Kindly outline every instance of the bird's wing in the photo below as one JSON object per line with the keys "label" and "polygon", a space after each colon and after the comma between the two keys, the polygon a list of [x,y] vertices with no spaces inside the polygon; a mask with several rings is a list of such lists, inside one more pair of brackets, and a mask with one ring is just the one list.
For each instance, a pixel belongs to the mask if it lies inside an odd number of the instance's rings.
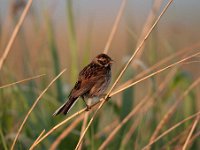
{"label": "bird's wing", "polygon": [[71,92],[69,97],[74,97],[78,98],[78,97],[83,95],[91,90],[91,89],[95,84],[95,83],[99,82],[99,78],[102,78],[102,74],[98,74],[98,68],[94,67],[91,67],[91,65],[86,66],[81,72],[80,72],[78,80],[75,85]]}

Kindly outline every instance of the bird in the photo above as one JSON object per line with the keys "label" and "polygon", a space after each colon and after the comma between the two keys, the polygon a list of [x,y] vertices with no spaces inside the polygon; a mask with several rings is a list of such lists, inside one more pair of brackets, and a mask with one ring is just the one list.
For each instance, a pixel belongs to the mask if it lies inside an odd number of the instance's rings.
{"label": "bird", "polygon": [[91,61],[91,62],[80,71],[77,81],[71,91],[66,102],[54,112],[53,116],[58,116],[56,115],[62,114],[66,115],[73,106],[80,96],[82,98],[86,105],[88,111],[90,108],[88,104],[87,106],[86,99],[91,98],[95,98],[95,97],[99,98],[103,95],[105,95],[104,93],[107,89],[110,83],[111,79],[111,69],[113,61],[107,54],[102,53],[98,55]]}

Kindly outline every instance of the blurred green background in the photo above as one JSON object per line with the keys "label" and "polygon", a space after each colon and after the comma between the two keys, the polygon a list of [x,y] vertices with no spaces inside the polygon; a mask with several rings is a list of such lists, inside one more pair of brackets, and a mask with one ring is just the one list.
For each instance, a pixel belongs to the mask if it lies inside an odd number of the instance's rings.
{"label": "blurred green background", "polygon": [[[39,1],[35,0],[24,22],[1,71],[0,78],[0,86],[26,78],[41,74],[47,74],[41,78],[0,89],[0,149],[9,149],[20,125],[29,109],[41,92],[62,69],[67,68],[67,70],[51,87],[45,94],[29,118],[17,142],[15,149],[28,149],[43,129],[48,130],[67,117],[52,117],[53,112],[65,101],[76,80],[78,72],[98,54],[102,52],[107,41],[120,6],[121,0],[106,0],[96,1],[84,0],[80,1],[76,0],[43,0]],[[143,97],[149,94],[149,100],[152,95],[160,94],[153,97],[154,105],[139,113],[125,124],[108,146],[108,149],[140,149],[146,145],[159,122],[170,107],[199,76],[199,62],[187,64],[174,68],[149,79],[113,97],[111,101],[107,103],[99,113],[86,135],[83,145],[83,149],[97,149],[109,135],[113,129],[135,106]],[[141,57],[132,63],[124,75],[120,83],[126,82],[141,72],[149,68],[160,61],[179,51],[191,52],[195,50],[200,50],[200,21],[199,17],[200,9],[200,1],[196,0],[175,0],[164,15],[148,39]],[[128,0],[120,23],[108,53],[115,61],[112,71],[114,81],[119,73],[124,64],[133,53],[139,38],[144,28],[144,25],[154,5],[154,1]],[[17,23],[26,3],[26,0],[0,0],[0,55],[1,57],[14,28]],[[196,112],[200,109],[199,96],[199,88],[189,92],[168,123],[163,127],[162,132],[179,121]],[[154,144],[152,149],[161,149],[164,144],[166,149],[175,149],[182,145],[187,136],[182,136],[173,143],[167,144],[170,140],[179,135],[184,131],[190,129],[192,121],[190,121],[175,130]],[[82,123],[81,121],[72,131],[69,135],[62,140],[56,149],[74,149],[79,139]],[[37,149],[49,149],[51,145],[57,138],[74,120],[59,129],[38,145]],[[69,114],[71,114],[84,107],[84,103],[80,100]],[[200,142],[198,138],[190,144],[190,149],[198,149]],[[161,92],[159,87],[162,82],[167,79],[170,73],[172,74]],[[128,141],[124,141],[136,122],[136,126]],[[155,16],[159,14],[168,1],[164,1]],[[166,63],[164,66],[181,59],[183,57],[175,57],[170,63]],[[199,127],[197,127],[194,134],[199,132]],[[103,132],[105,128],[110,126],[110,129]]]}

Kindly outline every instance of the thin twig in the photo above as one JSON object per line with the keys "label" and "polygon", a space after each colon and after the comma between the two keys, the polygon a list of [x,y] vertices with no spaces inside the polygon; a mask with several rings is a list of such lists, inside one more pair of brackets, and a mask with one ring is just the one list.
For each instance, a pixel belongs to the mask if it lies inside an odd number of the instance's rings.
{"label": "thin twig", "polygon": [[125,117],[111,133],[101,145],[99,148],[99,150],[101,150],[105,149],[105,148],[115,136],[115,135],[127,121],[129,121],[131,117],[132,117],[139,111],[142,106],[144,106],[145,102],[147,102],[147,99],[149,95],[145,96],[139,103],[140,104],[137,104],[133,110]]}
{"label": "thin twig", "polygon": [[136,49],[135,51],[129,60],[126,64],[122,71],[120,73],[118,77],[110,89],[106,97],[105,96],[105,100],[110,94],[120,79],[126,70],[129,65],[132,61],[133,59],[139,51],[140,49],[143,45],[149,36],[152,31],[155,27],[160,19],[166,11],[168,7],[169,7],[173,0],[170,0],[169,2],[165,7],[157,19],[153,25],[150,29],[146,36],[144,38]]}
{"label": "thin twig", "polygon": [[35,101],[29,110],[24,119],[19,129],[18,130],[18,131],[12,144],[11,150],[13,150],[15,145],[20,133],[22,130],[22,129],[26,122],[29,116],[35,107],[37,103],[38,103],[41,98],[53,83],[67,70],[65,69],[55,77],[50,83],[42,92]]}
{"label": "thin twig", "polygon": [[23,12],[22,13],[21,17],[20,17],[19,21],[15,27],[15,28],[7,45],[2,56],[0,60],[0,71],[1,71],[3,64],[9,53],[14,42],[16,38],[17,33],[18,34],[20,27],[21,27],[24,20],[29,10],[32,3],[32,0],[29,0],[26,5]]}
{"label": "thin twig", "polygon": [[200,136],[200,131],[198,132],[194,135],[192,137],[189,142],[189,147],[194,141],[194,140]]}
{"label": "thin twig", "polygon": [[[32,147],[35,147],[37,145],[48,136],[54,131],[58,128],[63,125],[70,120],[77,116],[81,114],[87,110],[87,108],[85,108],[81,110],[72,115],[66,119],[55,126],[50,130],[36,142],[32,144],[31,148]],[[98,104],[96,102],[94,106],[93,104],[93,107]]]}
{"label": "thin twig", "polygon": [[111,93],[110,96],[115,95],[115,94],[125,90],[126,89],[135,85],[138,83],[147,79],[150,77],[151,77],[164,71],[177,65],[187,60],[197,56],[200,55],[200,52],[196,53],[185,58],[184,58],[181,60],[170,65],[168,65],[168,66],[161,69],[157,71],[142,78],[126,86],[124,86],[124,87],[113,92],[112,91],[112,95]]}
{"label": "thin twig", "polygon": [[[189,51],[189,48],[185,48],[185,49],[177,51],[176,53],[170,56],[165,58],[158,62],[154,65],[146,70],[140,73],[134,77],[134,79],[129,80],[123,84],[118,87],[118,89],[120,89],[135,81],[137,79],[148,74],[148,73],[152,72],[152,71],[160,66],[162,66],[162,65],[167,63],[174,58],[180,58],[181,56],[182,55]],[[194,48],[195,47],[200,45],[199,44],[195,44]]]}
{"label": "thin twig", "polygon": [[194,130],[196,127],[199,121],[200,117],[199,115],[198,115],[195,120],[192,127],[190,132],[186,140],[182,149],[182,150],[186,150],[187,147],[190,139],[191,139],[192,133],[193,135]]}
{"label": "thin twig", "polygon": [[[82,135],[86,127],[89,115],[89,111],[87,111],[84,116],[84,118],[83,123],[81,128],[81,132],[80,137]],[[91,105],[92,101],[92,99],[88,99],[88,105]],[[82,141],[79,147],[79,150],[83,149],[82,148],[82,145],[83,143]],[[79,140],[80,140],[80,139],[79,138]]]}
{"label": "thin twig", "polygon": [[125,7],[126,1],[127,0],[122,0],[119,11],[113,26],[110,34],[108,40],[104,49],[104,52],[103,53],[107,54],[112,41],[115,34],[121,18],[123,12]]}
{"label": "thin twig", "polygon": [[40,134],[36,140],[34,141],[38,142],[37,141],[45,132],[45,128]]}
{"label": "thin twig", "polygon": [[181,138],[184,138],[188,132],[191,128],[191,125],[189,125],[186,129],[179,134],[172,138],[172,140],[171,138],[169,142],[165,142],[163,146],[162,144],[162,148],[161,146],[160,150],[167,150],[165,149],[174,143],[174,142],[179,143],[181,142]]}
{"label": "thin twig", "polygon": [[81,121],[83,120],[84,116],[85,115],[80,115],[80,116],[76,118],[76,120],[72,122],[69,126],[69,127],[66,128],[52,144],[49,149],[50,150],[55,150],[61,141],[75,128],[80,122]]}
{"label": "thin twig", "polygon": [[137,128],[140,122],[140,120],[138,117],[134,122],[134,123],[129,130],[122,140],[122,144],[120,145],[124,146],[122,145],[127,145],[128,142],[131,141],[130,139],[133,134]]}
{"label": "thin twig", "polygon": [[190,86],[178,99],[168,111],[164,116],[162,120],[160,121],[155,130],[150,139],[150,140],[149,144],[150,142],[151,144],[152,140],[153,142],[159,132],[167,121],[169,120],[172,115],[173,114],[180,103],[189,92],[195,87],[199,84],[200,80],[200,78],[197,79],[197,80],[193,82]]}
{"label": "thin twig", "polygon": [[[163,1],[164,0],[154,0],[153,3],[151,10],[149,13],[148,18],[147,18],[142,31],[140,37],[139,36],[138,41],[136,45],[138,45],[140,42],[144,37],[148,31],[151,26],[152,26],[154,19],[155,19],[158,12],[160,8]],[[140,51],[136,57],[136,59],[140,59],[140,56],[141,58],[143,52],[144,46],[143,46]]]}
{"label": "thin twig", "polygon": [[115,128],[119,123],[119,119],[118,118],[114,120],[112,120],[110,124],[106,124],[105,128],[104,128],[101,130],[96,134],[95,134],[94,138],[95,136],[95,139],[99,139],[100,138],[106,134],[110,133],[109,132],[113,130],[113,128]]}
{"label": "thin twig", "polygon": [[[45,132],[45,130],[43,130],[34,142],[34,143],[38,141]],[[32,150],[32,147],[30,147],[30,150]]]}
{"label": "thin twig", "polygon": [[88,124],[80,137],[78,144],[76,146],[75,150],[79,150],[78,149],[82,141],[84,136],[92,122],[93,122],[94,118],[96,115],[98,111],[103,105],[105,102],[105,100],[103,99],[96,111],[95,111]]}
{"label": "thin twig", "polygon": [[[85,130],[87,124],[89,113],[90,112],[86,112],[84,115],[84,118],[81,130],[81,134],[79,135],[82,135],[84,130]],[[82,141],[79,147],[79,150],[83,149],[82,148],[82,145],[83,143]],[[79,140],[80,140],[80,139],[79,138]]]}
{"label": "thin twig", "polygon": [[189,120],[193,119],[194,118],[199,115],[200,115],[200,111],[190,116],[179,122],[164,132],[153,141],[147,145],[143,148],[142,149],[142,150],[146,150],[148,148],[153,144],[169,133],[173,130],[181,125]]}
{"label": "thin twig", "polygon": [[31,80],[39,78],[46,75],[47,74],[43,74],[39,75],[36,76],[32,77],[31,77],[17,81],[12,83],[1,86],[0,89],[4,88],[17,84]]}

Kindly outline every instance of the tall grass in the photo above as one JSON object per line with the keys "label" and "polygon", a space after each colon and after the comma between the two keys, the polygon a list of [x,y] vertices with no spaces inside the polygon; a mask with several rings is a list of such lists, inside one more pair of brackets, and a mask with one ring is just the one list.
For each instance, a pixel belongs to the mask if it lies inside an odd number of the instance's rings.
{"label": "tall grass", "polygon": [[[181,53],[171,46],[168,45],[168,41],[162,41],[165,45],[164,50],[171,55],[167,55],[162,51],[157,50],[157,36],[151,36],[146,45],[141,53],[138,61],[142,68],[138,67],[136,61],[130,64],[125,71],[121,80],[110,94],[111,98],[96,114],[83,139],[81,149],[118,149],[122,150],[127,149],[141,149],[145,148],[150,149],[192,149],[196,150],[200,147],[199,130],[199,114],[195,114],[200,111],[199,102],[199,88],[195,87],[199,85],[199,77],[186,68],[189,67],[199,65],[198,59],[199,51],[194,50],[200,47],[199,42],[183,49]],[[69,50],[66,50],[70,60],[70,64],[66,71],[70,78],[69,83],[64,82],[65,77],[54,79],[63,70],[59,48],[56,38],[56,27],[52,20],[51,15],[45,15],[43,20],[45,24],[45,29],[38,29],[38,36],[41,31],[45,35],[43,41],[38,43],[32,44],[35,48],[40,47],[47,55],[41,57],[39,52],[33,59],[28,44],[30,39],[25,39],[26,30],[20,30],[16,37],[19,40],[15,41],[23,48],[21,57],[24,68],[21,70],[22,74],[18,76],[15,69],[11,69],[7,64],[10,60],[8,55],[3,58],[3,64],[1,69],[0,82],[0,149],[10,149],[14,139],[19,133],[14,149],[29,149],[31,145],[35,142],[37,146],[35,149],[74,149],[82,136],[91,118],[94,114],[102,101],[92,105],[92,110],[85,112],[85,108],[80,110],[80,106],[83,104],[81,100],[74,107],[67,116],[52,117],[53,113],[66,97],[64,96],[69,94],[65,87],[72,87],[77,78],[78,70],[91,60],[90,54],[92,31],[88,29],[88,35],[84,43],[85,47],[84,54],[80,56],[79,54],[75,20],[75,16],[73,8],[74,2],[69,0],[66,3],[66,16]],[[115,59],[113,74],[113,81],[115,81],[123,66],[124,62],[121,55],[120,59]],[[149,23],[148,19],[145,26],[149,31],[155,19],[156,14]],[[116,51],[106,48],[112,58],[117,53],[117,49]],[[33,65],[28,61],[32,58],[37,65]],[[128,41],[137,43],[136,39],[132,37]],[[130,51],[126,51],[124,55],[129,57]],[[34,76],[45,73],[45,76]],[[119,21],[115,27],[117,32]],[[162,60],[164,54],[166,61]],[[143,41],[145,36],[140,36]],[[17,24],[19,18],[13,24]],[[159,32],[159,28],[157,28],[155,32]],[[9,53],[17,53],[14,50]],[[132,43],[127,43],[127,45],[132,45]],[[53,73],[53,77],[48,75]],[[5,57],[8,61],[4,62]],[[130,30],[135,28],[129,27]],[[2,19],[0,22],[2,27]],[[11,46],[15,48],[15,44]],[[21,123],[23,125],[20,130]],[[38,137],[42,131],[40,138]]]}
{"label": "tall grass", "polygon": [[[47,15],[45,18],[46,18],[47,29],[48,39],[48,43],[52,58],[53,63],[54,75],[58,75],[59,74],[61,70],[60,69],[60,61],[58,52],[55,39],[55,35],[53,25],[51,19],[50,21],[50,16]],[[63,86],[61,78],[59,78],[56,82],[57,99],[61,101],[64,99],[63,88]]]}
{"label": "tall grass", "polygon": [[68,35],[69,40],[70,54],[71,68],[74,68],[71,71],[71,81],[74,82],[76,81],[76,77],[78,74],[78,66],[77,59],[78,61],[77,55],[78,57],[77,47],[76,34],[74,21],[73,10],[73,2],[72,0],[68,0],[67,3],[66,9],[67,11],[67,19]]}

